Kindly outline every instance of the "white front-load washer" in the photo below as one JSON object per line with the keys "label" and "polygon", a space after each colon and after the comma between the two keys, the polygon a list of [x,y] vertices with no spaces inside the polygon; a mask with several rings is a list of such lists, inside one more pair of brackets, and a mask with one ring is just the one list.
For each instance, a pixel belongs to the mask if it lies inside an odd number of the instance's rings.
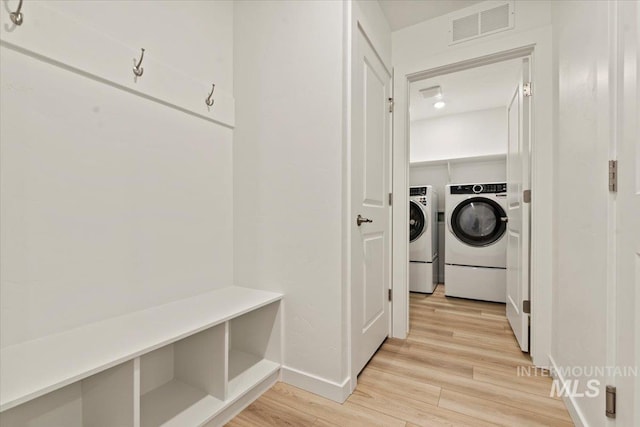
{"label": "white front-load washer", "polygon": [[409,278],[411,292],[432,293],[437,283],[437,261],[438,257],[437,246],[437,195],[432,186],[412,186],[409,190],[410,199],[409,204],[410,263]]}
{"label": "white front-load washer", "polygon": [[506,252],[507,246],[505,237],[507,226],[506,183],[484,183],[482,184],[455,184],[446,186],[445,203],[447,230],[445,237],[445,295],[473,299],[500,302],[506,302]]}

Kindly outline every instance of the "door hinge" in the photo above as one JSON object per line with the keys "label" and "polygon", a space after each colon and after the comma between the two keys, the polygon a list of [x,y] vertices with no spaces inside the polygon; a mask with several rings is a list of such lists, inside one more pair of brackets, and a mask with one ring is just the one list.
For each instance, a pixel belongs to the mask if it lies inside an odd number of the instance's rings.
{"label": "door hinge", "polygon": [[392,193],[389,193],[388,196],[388,202],[389,206],[391,206],[393,201],[393,198]]}
{"label": "door hinge", "polygon": [[523,313],[528,314],[532,313],[531,312],[531,304],[530,300],[524,300],[523,303],[522,309]]}
{"label": "door hinge", "polygon": [[609,191],[613,192],[617,192],[618,182],[618,165],[617,160],[609,160]]}
{"label": "door hinge", "polygon": [[392,301],[392,289],[388,289],[388,300],[391,301]]}
{"label": "door hinge", "polygon": [[609,418],[616,418],[616,387],[607,385],[606,388],[606,416]]}
{"label": "door hinge", "polygon": [[523,84],[523,95],[526,97],[531,97],[532,95],[532,83],[530,82],[528,82]]}
{"label": "door hinge", "polygon": [[394,101],[392,97],[390,97],[388,98],[389,104],[389,112],[392,113],[393,113],[394,109]]}
{"label": "door hinge", "polygon": [[524,190],[523,193],[523,202],[526,203],[531,203],[531,191],[530,189],[528,190]]}

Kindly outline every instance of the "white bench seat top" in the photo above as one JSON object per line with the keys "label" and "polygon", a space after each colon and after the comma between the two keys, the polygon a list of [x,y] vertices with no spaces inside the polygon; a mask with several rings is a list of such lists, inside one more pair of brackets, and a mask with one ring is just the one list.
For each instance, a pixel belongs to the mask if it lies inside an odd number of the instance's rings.
{"label": "white bench seat top", "polygon": [[0,412],[6,410],[104,370],[135,358],[141,355],[281,299],[282,294],[234,286],[231,286],[166,304],[93,323],[57,334],[6,347],[0,351]]}

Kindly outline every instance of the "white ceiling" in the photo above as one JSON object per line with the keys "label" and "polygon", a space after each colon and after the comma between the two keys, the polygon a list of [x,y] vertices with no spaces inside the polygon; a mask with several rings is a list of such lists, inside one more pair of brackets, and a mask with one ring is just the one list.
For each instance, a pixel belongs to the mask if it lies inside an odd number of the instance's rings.
{"label": "white ceiling", "polygon": [[[506,107],[511,98],[519,81],[521,66],[521,58],[444,75],[412,83],[410,87],[410,120],[415,121],[448,115],[499,107]],[[440,84],[446,106],[438,111],[433,106],[436,100],[423,98],[419,90]]]}
{"label": "white ceiling", "polygon": [[459,10],[480,2],[481,0],[379,0],[382,9],[390,25],[392,32],[415,24],[420,22],[450,13]]}

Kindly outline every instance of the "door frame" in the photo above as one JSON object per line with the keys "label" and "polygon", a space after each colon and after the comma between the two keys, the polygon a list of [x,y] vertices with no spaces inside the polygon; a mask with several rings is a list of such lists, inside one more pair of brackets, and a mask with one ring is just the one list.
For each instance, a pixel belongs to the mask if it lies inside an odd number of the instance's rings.
{"label": "door frame", "polygon": [[549,367],[549,355],[551,351],[552,275],[553,260],[552,256],[553,242],[552,214],[553,186],[553,137],[552,58],[551,27],[550,26],[479,44],[459,45],[439,54],[417,59],[414,63],[394,65],[394,98],[395,108],[393,120],[393,173],[394,217],[393,228],[392,337],[406,338],[409,329],[408,242],[408,202],[409,172],[409,93],[410,83],[432,77],[512,59],[531,56],[531,74],[534,81],[532,107],[530,172],[532,193],[530,254],[531,258],[530,282],[531,290],[531,340],[530,353],[534,366]]}

